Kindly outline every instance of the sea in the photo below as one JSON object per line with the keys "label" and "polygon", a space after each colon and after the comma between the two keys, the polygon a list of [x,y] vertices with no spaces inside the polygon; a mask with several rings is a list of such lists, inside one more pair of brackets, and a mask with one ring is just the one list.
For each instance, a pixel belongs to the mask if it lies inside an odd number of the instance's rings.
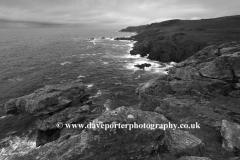
{"label": "sea", "polygon": [[[130,55],[130,51],[135,43],[134,41],[114,40],[114,38],[132,36],[137,33],[118,32],[117,30],[107,29],[69,28],[61,28],[56,28],[0,28],[0,159],[7,159],[8,156],[14,154],[24,154],[35,147],[35,122],[36,118],[28,115],[11,116],[5,114],[4,105],[8,100],[29,94],[46,85],[52,85],[61,83],[65,83],[80,79],[87,86],[95,104],[103,106],[107,102],[111,102],[110,108],[114,109],[121,106],[129,106],[137,104],[139,101],[135,91],[138,85],[162,74],[166,74],[168,69],[172,64],[164,64],[156,61],[152,61],[138,55]],[[143,70],[136,67],[134,65],[148,63],[152,65]]]}

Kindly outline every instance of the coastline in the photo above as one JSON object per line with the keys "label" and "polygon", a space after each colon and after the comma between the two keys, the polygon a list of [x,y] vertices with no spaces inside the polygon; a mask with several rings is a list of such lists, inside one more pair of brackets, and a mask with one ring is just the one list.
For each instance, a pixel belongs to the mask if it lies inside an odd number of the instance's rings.
{"label": "coastline", "polygon": [[234,41],[239,41],[238,35],[240,34],[239,29],[239,16],[231,16],[227,17],[223,17],[210,19],[192,20],[172,20],[140,26],[130,27],[120,30],[120,32],[135,32],[139,34],[130,37],[130,39],[137,41],[134,46],[130,54],[134,55],[138,55],[138,54],[142,57],[148,56],[148,59],[163,62],[176,62],[178,63],[185,60],[207,46],[216,44],[218,45],[229,42]]}
{"label": "coastline", "polygon": [[[115,159],[153,159],[160,158],[168,160],[171,159],[179,159],[191,157],[224,160],[239,156],[240,152],[239,141],[234,143],[234,140],[239,138],[240,118],[239,119],[240,107],[240,65],[239,49],[240,44],[236,42],[228,42],[220,45],[216,44],[205,47],[175,65],[170,70],[168,74],[160,75],[159,77],[139,85],[135,92],[139,98],[139,103],[132,106],[120,106],[112,111],[107,107],[111,102],[104,104],[104,108],[94,105],[91,100],[91,96],[87,92],[86,87],[80,80],[69,83],[57,84],[44,87],[37,90],[31,94],[10,100],[5,104],[6,112],[14,115],[24,114],[36,116],[38,118],[37,125],[37,135],[36,142],[37,147],[22,155],[14,155],[9,158],[13,160],[24,159],[33,159],[37,157],[44,159],[50,158],[57,159],[61,158],[64,159],[88,158],[93,159],[107,159],[111,158]],[[82,124],[86,125],[90,122],[97,124],[111,124],[119,122],[123,124],[130,124],[134,122],[141,124],[149,123],[154,124],[172,123],[179,124],[192,124],[198,122],[202,128],[198,129],[182,129],[178,128],[175,130],[160,130],[132,129],[134,130],[122,129],[104,130],[100,129],[70,128],[55,126],[59,123],[66,124]],[[128,38],[138,40],[131,51],[134,56],[138,49],[142,47],[142,42],[149,42],[149,37],[142,38],[144,31]],[[149,46],[142,48],[140,55],[144,57],[148,54],[145,49]],[[164,25],[172,24],[179,21],[174,20],[165,22]],[[122,40],[127,40],[125,36]],[[151,51],[151,47],[147,51]]]}

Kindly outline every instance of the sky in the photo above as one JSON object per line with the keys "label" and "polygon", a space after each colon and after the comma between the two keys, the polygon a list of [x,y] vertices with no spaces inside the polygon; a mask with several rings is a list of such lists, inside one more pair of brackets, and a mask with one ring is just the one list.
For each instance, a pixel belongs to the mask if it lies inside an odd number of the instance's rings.
{"label": "sky", "polygon": [[210,18],[233,15],[240,15],[240,0],[0,0],[0,20],[19,21],[42,22],[48,23],[71,24],[95,24],[131,26],[152,23],[172,19],[199,19]]}

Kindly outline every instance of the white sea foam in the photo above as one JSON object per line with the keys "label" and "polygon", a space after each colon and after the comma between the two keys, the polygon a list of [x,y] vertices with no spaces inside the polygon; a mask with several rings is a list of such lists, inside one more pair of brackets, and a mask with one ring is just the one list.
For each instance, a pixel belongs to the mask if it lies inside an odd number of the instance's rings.
{"label": "white sea foam", "polygon": [[0,120],[6,118],[8,116],[5,115],[3,116],[2,117],[1,115]]}
{"label": "white sea foam", "polygon": [[141,57],[139,54],[137,55],[126,54],[122,56],[122,58],[135,59],[137,59]]}
{"label": "white sea foam", "polygon": [[113,38],[108,37],[104,38],[107,40],[111,40],[111,41],[115,39]]}
{"label": "white sea foam", "polygon": [[96,98],[102,95],[103,94],[101,90],[97,90],[99,91],[93,96],[90,97],[92,98]]}
{"label": "white sea foam", "polygon": [[88,41],[91,42],[95,45],[99,42],[102,42],[102,39],[98,38],[93,38],[95,39]]}
{"label": "white sea foam", "polygon": [[78,78],[85,78],[87,76],[79,75]]}
{"label": "white sea foam", "polygon": [[90,88],[94,86],[94,84],[86,84],[87,88]]}
{"label": "white sea foam", "polygon": [[78,55],[71,55],[69,56],[64,56],[60,58],[62,59],[67,58],[76,57]]}
{"label": "white sea foam", "polygon": [[70,64],[72,63],[68,61],[67,61],[62,63],[59,65],[65,66],[63,65]]}
{"label": "white sea foam", "polygon": [[108,64],[110,63],[108,62],[103,62],[103,64],[107,65]]}
{"label": "white sea foam", "polygon": [[1,140],[0,144],[3,144],[4,147],[2,148],[0,148],[0,158],[1,160],[5,160],[9,159],[9,156],[12,156],[14,154],[22,155],[25,154],[34,148],[36,148],[36,145],[35,140],[32,140],[27,137],[18,137],[16,136],[14,137],[11,136],[6,138],[2,140]]}
{"label": "white sea foam", "polygon": [[142,57],[138,58],[132,62],[127,63],[125,67],[126,69],[133,70],[134,72],[138,70],[142,70],[135,66],[136,65],[140,65],[145,63],[150,64],[152,65],[149,67],[145,67],[144,70],[148,72],[155,73],[162,73],[167,74],[167,70],[174,65],[174,62],[169,63],[167,64],[163,64],[166,66],[162,66],[160,63],[160,62],[150,60],[145,57]]}

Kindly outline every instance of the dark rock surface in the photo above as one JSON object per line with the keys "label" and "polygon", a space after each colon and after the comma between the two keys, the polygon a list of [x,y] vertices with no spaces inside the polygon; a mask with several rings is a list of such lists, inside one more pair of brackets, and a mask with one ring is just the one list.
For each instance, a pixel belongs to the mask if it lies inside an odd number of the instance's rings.
{"label": "dark rock surface", "polygon": [[144,63],[142,64],[138,64],[133,66],[140,68],[138,69],[143,69],[144,71],[145,67],[150,67],[151,65],[152,64]]}
{"label": "dark rock surface", "polygon": [[[237,96],[233,96],[233,92],[239,92],[238,84],[240,79],[240,77],[238,73],[240,69],[240,43],[233,42],[220,45],[213,45],[205,48],[186,60],[178,64],[169,70],[169,75],[164,75],[141,85],[136,91],[141,101],[139,105],[140,109],[148,111],[154,111],[165,115],[171,122],[178,123],[192,123],[196,122],[200,123],[201,129],[197,130],[190,130],[191,133],[199,137],[205,143],[205,154],[202,155],[213,159],[226,159],[239,153],[238,141],[231,141],[240,136],[236,126],[240,123],[240,98]],[[234,149],[234,151],[229,151],[222,147],[221,138],[224,138],[224,145]],[[223,123],[221,121],[226,122],[230,121],[229,124]],[[235,122],[237,124],[231,124],[231,122]],[[222,127],[222,136],[220,131]]]}
{"label": "dark rock surface", "polygon": [[89,94],[86,93],[86,87],[80,82],[76,81],[74,82],[65,84],[51,85],[37,90],[33,93],[16,99],[12,99],[5,103],[5,107],[7,114],[26,114],[37,117],[36,126],[37,133],[36,142],[36,146],[40,146],[57,139],[64,134],[56,125],[58,122],[65,123],[83,122],[90,118],[89,113],[92,108],[89,106],[92,102],[89,99]]}
{"label": "dark rock surface", "polygon": [[[39,148],[34,149],[27,154],[19,156],[15,155],[10,158],[13,159],[21,159],[28,160],[37,158],[40,159],[112,159],[144,159],[161,158],[165,159],[174,158],[174,156],[194,154],[200,155],[203,144],[201,140],[185,131],[179,130],[166,130],[166,131],[159,129],[154,130],[148,129],[134,129],[130,130],[116,128],[118,129],[111,129],[107,130],[101,129],[85,129],[79,134],[61,138],[56,141],[49,143]],[[153,112],[143,111],[129,107],[120,107],[114,110],[106,112],[99,117],[93,120],[92,124],[114,124],[119,121],[122,124],[130,124],[134,122],[141,124],[156,124],[167,123],[168,121],[163,115]]]}
{"label": "dark rock surface", "polygon": [[209,45],[216,44],[220,44],[231,41],[240,41],[240,16],[232,16],[228,17],[224,17],[212,19],[192,20],[171,20],[158,23],[153,23],[149,25],[140,26],[136,27],[129,27],[120,31],[127,32],[137,32],[138,34],[132,37],[137,41],[131,53],[134,55],[139,54],[142,56],[150,55],[147,57],[152,60],[156,60],[162,62],[180,62],[186,59],[191,56],[205,47]]}
{"label": "dark rock surface", "polygon": [[85,87],[83,84],[76,82],[77,83],[62,84],[50,86],[47,86],[43,88],[37,90],[33,93],[16,99],[12,99],[7,102],[6,101],[5,108],[7,114],[29,114],[35,116],[46,115],[66,107],[71,103],[75,101],[79,101],[81,99],[85,96]]}
{"label": "dark rock surface", "polygon": [[134,37],[116,37],[118,38],[114,38],[114,40],[134,40]]}

